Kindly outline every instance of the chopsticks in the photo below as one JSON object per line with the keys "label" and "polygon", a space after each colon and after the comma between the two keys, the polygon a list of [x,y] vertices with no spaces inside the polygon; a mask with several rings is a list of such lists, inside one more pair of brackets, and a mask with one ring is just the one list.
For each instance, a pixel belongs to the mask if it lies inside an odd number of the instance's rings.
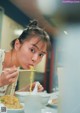
{"label": "chopsticks", "polygon": [[10,95],[14,95],[17,82],[17,78],[15,83],[12,83],[10,94]]}
{"label": "chopsticks", "polygon": [[23,70],[21,69],[18,71],[23,72],[30,71],[31,72],[35,72],[37,70],[30,70],[32,69],[28,70]]}
{"label": "chopsticks", "polygon": [[[33,69],[35,70],[30,70],[18,69],[19,72],[35,72],[37,70]],[[5,70],[1,71],[4,72],[5,72]],[[6,69],[9,70],[11,69]]]}

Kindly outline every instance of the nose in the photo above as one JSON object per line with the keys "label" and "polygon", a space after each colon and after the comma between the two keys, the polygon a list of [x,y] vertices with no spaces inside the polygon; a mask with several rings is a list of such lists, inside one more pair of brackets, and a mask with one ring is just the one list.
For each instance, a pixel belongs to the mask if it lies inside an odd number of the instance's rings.
{"label": "nose", "polygon": [[38,54],[34,54],[32,58],[32,62],[33,60],[34,62],[38,60]]}

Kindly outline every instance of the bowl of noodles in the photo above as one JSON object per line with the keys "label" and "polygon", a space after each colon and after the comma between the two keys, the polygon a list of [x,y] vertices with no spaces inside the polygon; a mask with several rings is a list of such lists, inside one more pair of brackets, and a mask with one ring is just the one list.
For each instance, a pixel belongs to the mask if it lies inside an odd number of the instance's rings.
{"label": "bowl of noodles", "polygon": [[12,95],[7,95],[0,97],[0,101],[6,108],[7,113],[22,113],[24,110],[24,105],[21,103],[20,103],[18,98]]}
{"label": "bowl of noodles", "polygon": [[44,92],[38,92],[34,94],[32,93],[34,92],[15,92],[15,96],[18,98],[21,103],[24,103],[26,99],[29,95],[33,95],[34,97],[34,95],[39,96],[41,96],[42,100],[42,102],[43,106],[47,105],[49,100],[50,96],[48,93]]}

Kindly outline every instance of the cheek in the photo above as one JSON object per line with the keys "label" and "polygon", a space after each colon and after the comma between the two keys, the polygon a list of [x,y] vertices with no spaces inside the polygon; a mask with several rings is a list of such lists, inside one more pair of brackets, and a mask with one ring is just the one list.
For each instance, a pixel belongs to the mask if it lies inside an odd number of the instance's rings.
{"label": "cheek", "polygon": [[24,49],[25,50],[21,49],[20,54],[20,60],[21,60],[25,62],[26,62],[27,59],[27,62],[30,58],[30,52],[29,51]]}
{"label": "cheek", "polygon": [[26,62],[26,59],[28,62],[30,58],[31,60],[31,54],[28,52],[24,53],[22,55],[23,60]]}
{"label": "cheek", "polygon": [[39,64],[42,60],[42,58],[41,58],[37,60],[36,65]]}

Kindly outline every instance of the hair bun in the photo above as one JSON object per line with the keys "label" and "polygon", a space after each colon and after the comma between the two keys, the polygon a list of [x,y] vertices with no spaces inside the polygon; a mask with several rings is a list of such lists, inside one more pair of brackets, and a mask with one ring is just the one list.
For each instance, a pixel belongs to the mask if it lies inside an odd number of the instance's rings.
{"label": "hair bun", "polygon": [[36,20],[31,20],[29,25],[27,26],[31,27],[35,27],[38,26],[38,21]]}

